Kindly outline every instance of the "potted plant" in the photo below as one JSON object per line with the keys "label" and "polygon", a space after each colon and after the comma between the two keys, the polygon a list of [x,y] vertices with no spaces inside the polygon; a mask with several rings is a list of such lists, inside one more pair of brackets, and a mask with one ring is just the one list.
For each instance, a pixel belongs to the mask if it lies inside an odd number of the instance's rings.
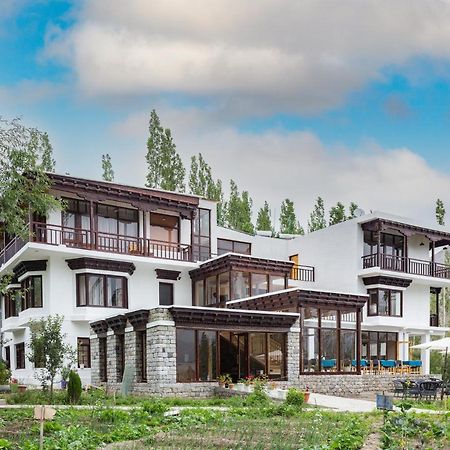
{"label": "potted plant", "polygon": [[233,389],[234,387],[234,385],[231,375],[227,374],[226,377],[227,377],[226,380],[226,385],[229,389]]}
{"label": "potted plant", "polygon": [[308,403],[309,401],[310,394],[309,389],[307,386],[306,389],[303,393],[304,393],[304,399],[305,403]]}
{"label": "potted plant", "polygon": [[4,361],[0,361],[0,392],[10,392],[10,387],[9,382],[11,374],[11,373],[7,365]]}
{"label": "potted plant", "polygon": [[219,387],[224,388],[226,384],[228,375],[226,374],[221,374],[218,379]]}

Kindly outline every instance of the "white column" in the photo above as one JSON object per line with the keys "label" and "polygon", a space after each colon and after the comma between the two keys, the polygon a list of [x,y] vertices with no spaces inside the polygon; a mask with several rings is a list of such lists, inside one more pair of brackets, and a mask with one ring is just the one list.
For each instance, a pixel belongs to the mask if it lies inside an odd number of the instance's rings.
{"label": "white column", "polygon": [[[428,349],[422,349],[421,352],[422,368],[423,372],[421,372],[425,375],[429,375],[430,373],[430,350]],[[421,336],[421,343],[423,344],[431,341],[431,338],[430,333],[427,333]]]}
{"label": "white column", "polygon": [[405,361],[410,359],[409,356],[409,333],[405,332],[401,332],[400,334],[399,332],[399,342],[400,340],[399,348],[399,352],[398,359]]}

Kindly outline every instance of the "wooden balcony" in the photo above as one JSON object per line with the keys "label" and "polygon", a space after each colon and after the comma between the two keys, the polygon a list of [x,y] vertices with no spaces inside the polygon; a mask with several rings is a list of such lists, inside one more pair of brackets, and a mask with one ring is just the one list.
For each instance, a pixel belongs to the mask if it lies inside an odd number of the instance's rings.
{"label": "wooden balcony", "polygon": [[383,270],[398,272],[430,277],[445,279],[450,279],[450,267],[444,264],[423,260],[379,253],[368,255],[362,257],[362,263],[363,269],[377,267]]}
{"label": "wooden balcony", "polygon": [[289,279],[294,280],[301,281],[314,282],[315,280],[315,269],[313,266],[299,265],[294,265],[290,273],[289,278]]}
{"label": "wooden balcony", "polygon": [[35,242],[50,245],[64,245],[68,247],[122,254],[164,259],[179,261],[193,261],[191,247],[190,245],[153,240],[140,237],[136,237],[113,234],[89,230],[64,227],[57,225],[33,222],[30,227],[30,236],[28,241],[15,237],[0,253],[0,265],[5,263],[10,259],[24,246],[26,242]]}

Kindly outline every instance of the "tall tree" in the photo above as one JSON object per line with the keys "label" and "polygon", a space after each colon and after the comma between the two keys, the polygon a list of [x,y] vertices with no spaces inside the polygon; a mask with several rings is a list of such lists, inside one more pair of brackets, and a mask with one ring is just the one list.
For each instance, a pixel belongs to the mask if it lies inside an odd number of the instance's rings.
{"label": "tall tree", "polygon": [[438,224],[444,226],[445,224],[445,213],[446,213],[443,201],[442,200],[438,198],[436,201],[435,215]]}
{"label": "tall tree", "polygon": [[43,145],[45,139],[42,133],[36,129],[26,127],[17,119],[9,121],[0,117],[0,232],[27,237],[28,233],[28,227],[29,215],[35,213],[44,217],[50,209],[61,209],[61,203],[48,193],[51,183],[46,171],[49,166],[44,167],[44,158],[48,153],[48,148]]}
{"label": "tall tree", "polygon": [[262,206],[259,211],[257,216],[256,229],[259,231],[269,231],[273,233],[274,231],[271,219],[271,214],[269,206],[267,200],[266,202],[265,200],[263,208]]}
{"label": "tall tree", "polygon": [[314,209],[310,215],[310,219],[308,222],[308,231],[313,232],[327,227],[325,216],[324,202],[322,198],[319,196],[316,201]]}
{"label": "tall tree", "polygon": [[110,182],[114,181],[114,172],[112,166],[111,158],[109,154],[105,154],[103,155],[102,156],[102,168],[103,172],[102,177],[104,181],[108,181]]}
{"label": "tall tree", "polygon": [[249,195],[248,191],[243,191],[242,194],[239,193],[237,185],[234,180],[230,180],[230,195],[229,200],[226,205],[226,223],[230,228],[249,233],[254,233],[254,227],[251,220],[252,212],[252,200]]}
{"label": "tall tree", "polygon": [[185,188],[184,182],[185,174],[185,169],[179,155],[176,150],[176,147],[172,137],[170,129],[162,127],[160,120],[155,110],[151,111],[149,125],[149,137],[147,143],[147,150],[146,159],[148,166],[148,173],[146,179],[146,186],[152,188],[158,188],[173,191],[184,192]]}
{"label": "tall tree", "polygon": [[352,219],[356,218],[356,210],[358,209],[358,205],[356,203],[352,202],[351,202],[349,206],[349,215],[347,219]]}
{"label": "tall tree", "polygon": [[296,215],[293,201],[287,198],[281,204],[280,220],[280,232],[284,234],[299,234],[303,235],[304,231],[296,217]]}
{"label": "tall tree", "polygon": [[336,206],[334,206],[330,209],[329,216],[329,225],[333,225],[342,222],[346,220],[345,207],[341,202],[337,202]]}
{"label": "tall tree", "polygon": [[54,173],[55,171],[55,165],[56,163],[53,157],[53,148],[50,142],[49,137],[47,133],[41,133],[42,159],[42,167],[44,171]]}
{"label": "tall tree", "polygon": [[41,383],[43,389],[50,388],[50,401],[52,400],[54,380],[58,371],[61,371],[65,363],[73,364],[74,356],[74,351],[71,346],[65,343],[66,335],[62,333],[63,316],[52,316],[44,317],[38,320],[31,320],[29,326],[31,335],[29,345],[30,353],[26,356],[36,367],[40,367],[36,371],[36,377]]}

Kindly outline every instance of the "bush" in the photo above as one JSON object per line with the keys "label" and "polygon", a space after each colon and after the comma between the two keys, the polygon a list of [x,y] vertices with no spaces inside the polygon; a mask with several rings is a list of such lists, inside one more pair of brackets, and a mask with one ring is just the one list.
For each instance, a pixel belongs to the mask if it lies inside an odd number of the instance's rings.
{"label": "bush", "polygon": [[264,390],[264,386],[262,382],[256,381],[254,384],[252,393],[248,395],[244,402],[245,406],[262,406],[269,405],[271,402],[269,398]]}
{"label": "bush", "polygon": [[75,371],[71,371],[69,375],[68,388],[68,399],[69,403],[73,404],[77,404],[79,402],[81,395],[82,391],[82,387],[81,380],[79,376]]}
{"label": "bush", "polygon": [[11,373],[5,362],[2,360],[0,360],[0,385],[3,385],[8,384],[11,374]]}
{"label": "bush", "polygon": [[303,406],[305,400],[304,393],[295,388],[291,387],[292,388],[289,388],[287,393],[285,402],[287,406],[288,405],[294,406],[299,408]]}
{"label": "bush", "polygon": [[5,450],[14,448],[11,442],[6,439],[0,439],[0,449]]}

